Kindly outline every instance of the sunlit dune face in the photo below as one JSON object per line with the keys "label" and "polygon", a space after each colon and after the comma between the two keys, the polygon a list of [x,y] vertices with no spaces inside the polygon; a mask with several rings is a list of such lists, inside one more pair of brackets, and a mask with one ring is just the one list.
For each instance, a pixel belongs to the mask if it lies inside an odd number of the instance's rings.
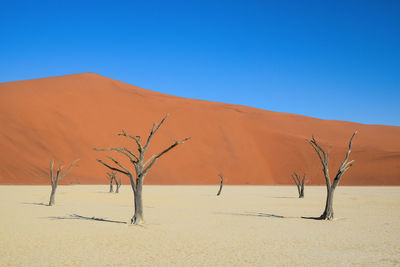
{"label": "sunlit dune face", "polygon": [[[0,141],[1,153],[0,184],[49,184],[48,161],[53,159],[68,163],[80,157],[80,167],[74,169],[60,184],[90,184],[107,183],[106,168],[95,162],[97,158],[107,160],[106,156],[112,153],[92,151],[93,147],[101,148],[126,146],[135,150],[135,145],[128,139],[115,135],[123,129],[130,134],[147,138],[153,123],[161,120],[166,113],[170,114],[164,125],[153,139],[147,155],[149,157],[178,140],[191,136],[190,141],[172,151],[159,160],[145,179],[145,184],[219,184],[218,174],[223,172],[226,184],[291,184],[291,174],[295,171],[300,174],[307,173],[307,185],[325,184],[318,157],[305,139],[313,135],[326,150],[331,144],[330,171],[334,175],[345,155],[349,138],[355,130],[359,131],[354,143],[350,158],[355,160],[355,165],[343,176],[341,185],[400,185],[400,170],[397,166],[400,159],[400,137],[400,127],[365,125],[347,122],[321,120],[297,115],[273,112],[240,106],[181,98],[150,91],[91,73],[73,75],[0,84],[0,122],[1,128]],[[134,169],[121,155],[112,154],[128,167]],[[123,183],[129,182],[125,177]]]}

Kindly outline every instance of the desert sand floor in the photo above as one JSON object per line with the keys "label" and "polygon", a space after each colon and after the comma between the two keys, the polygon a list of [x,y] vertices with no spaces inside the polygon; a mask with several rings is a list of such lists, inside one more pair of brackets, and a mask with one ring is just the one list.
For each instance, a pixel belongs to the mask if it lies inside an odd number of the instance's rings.
{"label": "desert sand floor", "polygon": [[295,186],[225,186],[220,197],[215,196],[219,186],[144,186],[145,227],[134,226],[127,224],[133,212],[131,187],[122,185],[120,194],[107,193],[108,185],[91,186],[59,186],[56,198],[56,205],[52,207],[46,206],[50,192],[50,186],[0,186],[0,266],[297,266],[347,266],[351,265],[372,266],[389,266],[400,265],[400,187],[338,187],[334,201],[336,220],[329,222],[301,218],[301,216],[318,216],[324,211],[325,187],[309,186],[305,188],[305,199],[298,199]]}

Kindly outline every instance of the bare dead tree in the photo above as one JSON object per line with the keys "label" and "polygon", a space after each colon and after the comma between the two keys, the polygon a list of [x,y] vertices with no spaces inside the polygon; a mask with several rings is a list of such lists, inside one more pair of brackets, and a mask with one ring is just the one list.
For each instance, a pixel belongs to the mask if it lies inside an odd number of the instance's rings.
{"label": "bare dead tree", "polygon": [[219,176],[221,180],[220,183],[219,192],[218,190],[217,196],[219,196],[220,195],[222,190],[224,180],[223,182],[223,174],[221,173],[217,176]]}
{"label": "bare dead tree", "polygon": [[109,188],[109,193],[110,193],[114,192],[113,187],[113,182],[116,176],[116,172],[108,172],[107,175],[108,180],[110,181]]}
{"label": "bare dead tree", "polygon": [[55,204],[55,195],[59,180],[63,178],[71,169],[74,166],[79,166],[75,163],[80,160],[78,159],[71,163],[71,164],[69,167],[63,174],[61,172],[63,167],[60,162],[59,165],[59,167],[54,177],[53,169],[54,165],[54,160],[51,160],[50,163],[50,176],[51,186],[52,188],[49,202],[49,206],[51,206]]}
{"label": "bare dead tree", "polygon": [[299,196],[299,198],[304,198],[304,187],[306,175],[303,176],[302,180],[300,180],[300,176],[295,172],[291,176],[295,183],[296,184]]}
{"label": "bare dead tree", "polygon": [[357,133],[357,131],[355,131],[350,139],[348,149],[345,158],[340,166],[338,171],[331,185],[331,180],[329,174],[328,166],[329,156],[329,149],[327,154],[323,148],[319,145],[313,135],[311,140],[306,139],[312,146],[317,153],[320,160],[322,164],[326,183],[327,191],[327,195],[325,209],[323,213],[318,219],[325,220],[332,220],[334,217],[333,204],[333,200],[334,192],[341,179],[343,174],[354,164],[354,159],[348,162],[350,153],[351,152],[353,139]]}
{"label": "bare dead tree", "polygon": [[96,160],[111,170],[119,172],[128,176],[130,181],[134,196],[135,211],[131,221],[132,224],[143,224],[144,221],[143,216],[143,210],[142,193],[143,181],[148,172],[154,165],[159,158],[180,144],[181,144],[190,139],[190,137],[179,141],[174,141],[174,143],[157,154],[152,156],[145,161],[145,154],[149,146],[153,136],[155,135],[165,121],[168,116],[167,114],[158,124],[154,123],[146,142],[142,145],[141,137],[128,134],[124,130],[116,135],[125,137],[133,140],[137,147],[137,154],[125,147],[115,148],[107,148],[101,149],[93,148],[97,151],[114,151],[122,154],[129,159],[135,170],[134,172],[109,155],[108,157],[114,164],[112,166],[99,159]]}
{"label": "bare dead tree", "polygon": [[115,193],[119,193],[119,188],[121,187],[122,183],[122,175],[119,180],[119,182],[115,176],[114,180],[115,179],[116,186],[116,190]]}

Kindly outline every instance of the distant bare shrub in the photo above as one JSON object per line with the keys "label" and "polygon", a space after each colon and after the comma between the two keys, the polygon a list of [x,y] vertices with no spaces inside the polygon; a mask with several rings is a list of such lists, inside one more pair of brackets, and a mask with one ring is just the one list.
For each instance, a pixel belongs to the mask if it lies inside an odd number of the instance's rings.
{"label": "distant bare shrub", "polygon": [[51,206],[55,204],[55,195],[59,180],[63,178],[71,169],[74,166],[79,166],[75,163],[80,159],[78,159],[71,163],[71,164],[69,167],[63,174],[61,172],[63,167],[60,162],[55,177],[53,172],[54,160],[50,161],[50,176],[51,186],[52,188],[49,202],[49,206]]}
{"label": "distant bare shrub", "polygon": [[303,178],[301,180],[300,177],[295,171],[292,175],[292,179],[293,179],[297,187],[298,192],[299,196],[299,198],[304,198],[304,188],[306,175],[304,174]]}

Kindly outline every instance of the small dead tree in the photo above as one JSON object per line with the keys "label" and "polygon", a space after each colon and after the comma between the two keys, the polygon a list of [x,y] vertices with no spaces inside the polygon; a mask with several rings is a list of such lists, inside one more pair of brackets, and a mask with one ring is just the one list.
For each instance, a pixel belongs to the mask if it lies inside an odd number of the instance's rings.
{"label": "small dead tree", "polygon": [[350,139],[349,146],[344,160],[340,166],[338,171],[334,179],[332,185],[328,169],[329,153],[329,149],[327,154],[323,148],[319,145],[313,135],[311,140],[306,139],[312,146],[317,153],[320,160],[322,164],[326,183],[327,191],[327,195],[325,209],[322,215],[317,219],[326,220],[332,220],[334,217],[333,204],[333,200],[334,192],[341,179],[343,174],[354,164],[354,159],[348,162],[350,153],[351,152],[353,139],[357,133],[357,131],[356,130]]}
{"label": "small dead tree", "polygon": [[304,187],[306,175],[303,176],[302,180],[300,180],[300,177],[295,171],[292,175],[292,179],[293,179],[297,187],[298,192],[299,196],[299,198],[304,198]]}
{"label": "small dead tree", "polygon": [[119,180],[119,182],[115,176],[114,180],[115,179],[116,186],[116,190],[115,193],[119,193],[119,188],[121,187],[122,183],[122,175]]}
{"label": "small dead tree", "polygon": [[109,193],[110,193],[114,192],[113,187],[113,182],[115,178],[116,174],[116,172],[108,172],[107,175],[108,180],[110,181],[109,188]]}
{"label": "small dead tree", "polygon": [[71,163],[71,164],[69,167],[63,174],[61,172],[63,167],[60,162],[59,165],[59,167],[54,177],[53,169],[54,165],[54,160],[50,161],[50,176],[51,186],[52,188],[49,202],[49,206],[51,206],[55,204],[55,195],[59,180],[63,178],[71,169],[74,166],[79,166],[75,163],[80,159],[78,159]]}
{"label": "small dead tree", "polygon": [[220,183],[219,191],[218,191],[217,195],[218,197],[221,193],[223,185],[224,180],[223,179],[223,174],[221,173],[217,176],[219,176],[221,180]]}
{"label": "small dead tree", "polygon": [[97,151],[115,151],[127,157],[135,170],[134,172],[124,166],[119,162],[109,155],[108,158],[116,165],[112,166],[99,159],[97,161],[110,169],[126,175],[129,177],[134,196],[134,201],[135,211],[133,216],[131,219],[131,224],[143,224],[144,221],[143,216],[143,210],[142,193],[143,181],[148,172],[154,165],[159,158],[177,146],[189,140],[191,138],[186,138],[180,141],[174,141],[174,143],[159,153],[145,160],[145,154],[150,144],[152,138],[157,132],[165,121],[168,116],[167,114],[158,124],[154,123],[146,142],[143,144],[140,136],[131,135],[122,130],[122,132],[116,135],[125,137],[133,140],[137,147],[137,154],[125,147],[100,149],[94,148]]}

